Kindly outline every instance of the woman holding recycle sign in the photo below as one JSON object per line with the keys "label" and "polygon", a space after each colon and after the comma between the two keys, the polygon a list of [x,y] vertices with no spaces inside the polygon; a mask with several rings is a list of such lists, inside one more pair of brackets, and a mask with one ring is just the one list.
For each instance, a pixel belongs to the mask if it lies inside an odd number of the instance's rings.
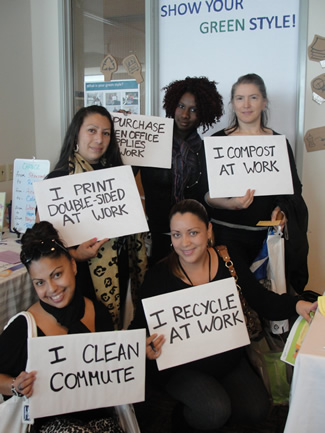
{"label": "woman holding recycle sign", "polygon": [[[241,250],[242,256],[250,266],[258,254],[267,235],[267,227],[255,227],[259,221],[272,220],[280,220],[281,229],[285,231],[286,272],[288,281],[297,293],[301,293],[308,280],[307,258],[308,250],[307,232],[308,214],[307,208],[302,196],[302,186],[298,176],[291,147],[287,140],[287,146],[294,190],[294,195],[262,196],[254,197],[254,190],[248,189],[244,197],[212,198],[207,193],[206,200],[211,207],[211,213],[213,225],[219,240],[229,245],[234,244]],[[280,135],[267,126],[267,109],[268,101],[265,84],[262,78],[256,74],[252,73],[240,77],[232,87],[231,94],[231,103],[233,111],[233,118],[229,127],[212,135],[214,136],[237,136]]]}
{"label": "woman holding recycle sign", "polygon": [[[110,314],[102,303],[85,298],[76,284],[75,277],[77,268],[75,261],[68,252],[53,226],[48,222],[44,221],[36,224],[22,236],[21,262],[26,266],[39,300],[28,309],[35,319],[38,337],[46,335],[50,336],[83,333],[113,331],[114,327]],[[8,325],[0,336],[0,392],[6,399],[14,395],[30,397],[33,393],[33,386],[37,378],[37,371],[26,372],[27,352],[27,321],[21,314]],[[114,409],[104,408],[35,419],[31,432],[44,433],[48,432],[65,433],[77,431],[87,433],[97,432],[124,433],[116,420]],[[43,402],[46,406],[46,395]]]}
{"label": "woman holding recycle sign", "polygon": [[[77,278],[85,296],[91,299],[97,299],[104,303],[109,310],[116,328],[120,330],[123,325],[123,308],[126,296],[129,279],[131,279],[131,287],[132,297],[135,298],[135,293],[142,282],[147,266],[147,261],[144,234],[136,234],[114,239],[106,239],[99,240],[95,238],[83,243],[76,248],[68,249],[77,262],[78,268]],[[54,169],[46,178],[58,177],[123,165],[115,135],[114,125],[110,113],[102,106],[93,105],[81,108],[75,115],[66,133],[59,159]]]}
{"label": "woman holding recycle sign", "polygon": [[[153,309],[149,311],[145,317],[145,307],[140,301],[130,328],[142,328],[146,326],[146,320],[154,320],[151,345],[147,339],[147,356],[152,359],[162,357],[165,350],[175,347],[173,353],[189,353],[187,343],[188,336],[184,330],[185,325],[193,316],[193,326],[205,316],[202,296],[191,303],[190,297],[185,299],[187,291],[196,286],[201,286],[202,291],[207,283],[228,279],[231,275],[228,267],[231,260],[238,276],[237,284],[241,287],[244,296],[249,305],[263,317],[275,320],[282,320],[298,313],[310,322],[309,312],[316,309],[316,305],[286,294],[279,295],[267,290],[255,278],[234,247],[229,250],[229,255],[226,262],[219,247],[213,247],[214,241],[212,226],[204,206],[196,200],[186,199],[175,204],[170,213],[170,230],[173,250],[168,257],[158,263],[147,272],[140,294],[141,299],[144,303],[158,297],[156,306],[162,315],[157,320]],[[263,421],[267,415],[269,407],[268,395],[263,383],[253,370],[246,358],[244,348],[240,347],[200,359],[200,352],[196,342],[192,348],[193,361],[177,364],[170,368],[157,370],[154,362],[149,361],[147,379],[149,390],[147,397],[150,402],[150,389],[164,388],[179,404],[175,408],[173,419],[173,432],[187,432],[215,431],[226,423],[229,418],[242,422],[257,423]],[[176,294],[179,290],[183,294],[178,298],[176,323],[179,331],[182,335],[172,340],[172,334],[168,334],[167,328],[162,328],[168,320],[161,311],[170,310],[172,319],[175,305],[163,300],[159,295]],[[214,304],[214,316],[221,316],[223,309],[216,310],[218,294],[211,291]],[[215,348],[218,349],[218,332],[211,336],[216,339]],[[140,425],[142,408],[140,407],[137,414]],[[144,410],[144,423],[149,412]],[[167,362],[174,361],[169,354]],[[197,293],[191,289],[191,294]],[[203,338],[200,333],[199,340]],[[210,323],[208,318],[205,323]]]}

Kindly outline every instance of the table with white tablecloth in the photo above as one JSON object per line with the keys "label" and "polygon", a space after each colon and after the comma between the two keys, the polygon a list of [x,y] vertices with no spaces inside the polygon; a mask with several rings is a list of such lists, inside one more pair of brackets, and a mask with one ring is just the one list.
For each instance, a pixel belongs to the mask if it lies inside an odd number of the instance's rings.
{"label": "table with white tablecloth", "polygon": [[15,255],[20,254],[21,246],[20,242],[16,234],[10,233],[8,230],[4,232],[0,241],[0,253],[7,257],[10,262],[2,261],[4,257],[0,258],[0,333],[9,319],[18,312],[25,310],[36,301],[37,296],[25,267],[20,262],[12,263],[15,261],[12,256]]}
{"label": "table with white tablecloth", "polygon": [[300,348],[295,364],[290,397],[289,412],[284,433],[304,433],[308,432],[319,433],[325,431],[324,413],[325,399],[325,318],[318,310]]}

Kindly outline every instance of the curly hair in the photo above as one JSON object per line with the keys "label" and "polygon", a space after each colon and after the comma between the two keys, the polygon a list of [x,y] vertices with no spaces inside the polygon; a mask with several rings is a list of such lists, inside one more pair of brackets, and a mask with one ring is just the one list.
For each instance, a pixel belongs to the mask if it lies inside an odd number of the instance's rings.
{"label": "curly hair", "polygon": [[187,77],[183,80],[178,80],[171,82],[168,86],[164,87],[165,93],[163,101],[163,108],[165,109],[167,117],[174,118],[177,106],[182,96],[188,92],[194,95],[196,104],[199,122],[199,126],[203,126],[203,132],[206,132],[214,124],[219,121],[224,112],[222,96],[218,93],[215,81],[211,81],[206,77]]}
{"label": "curly hair", "polygon": [[77,142],[80,129],[86,117],[93,114],[99,114],[105,117],[109,120],[111,127],[110,143],[106,151],[101,160],[104,161],[103,168],[119,166],[123,165],[118,145],[114,128],[114,123],[110,114],[104,106],[91,105],[93,106],[82,107],[74,116],[67,130],[63,143],[58,161],[55,166],[54,170],[61,170],[68,169],[69,163],[69,158],[73,157],[75,146]]}
{"label": "curly hair", "polygon": [[25,265],[28,271],[32,261],[36,261],[43,257],[58,258],[56,257],[64,256],[71,260],[71,257],[62,240],[61,240],[57,231],[52,224],[46,221],[42,221],[34,224],[32,228],[28,228],[22,237],[21,251],[20,256],[21,262]]}

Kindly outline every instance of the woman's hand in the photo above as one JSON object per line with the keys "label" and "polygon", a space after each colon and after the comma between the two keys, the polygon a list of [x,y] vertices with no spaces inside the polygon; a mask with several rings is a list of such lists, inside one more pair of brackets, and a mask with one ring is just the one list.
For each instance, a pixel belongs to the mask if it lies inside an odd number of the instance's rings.
{"label": "woman's hand", "polygon": [[29,373],[22,371],[15,379],[12,383],[17,392],[29,398],[33,393],[33,385],[36,378],[36,371],[33,371]]}
{"label": "woman's hand", "polygon": [[309,313],[313,311],[313,312],[316,311],[318,303],[317,302],[317,301],[313,303],[301,300],[297,302],[296,307],[296,312],[300,315],[309,323],[311,322],[311,318],[309,314]]}
{"label": "woman's hand", "polygon": [[288,220],[287,219],[284,213],[278,205],[273,211],[271,215],[271,221],[276,221],[280,220],[280,226],[282,232]]}
{"label": "woman's hand", "polygon": [[248,208],[254,200],[254,196],[255,190],[248,189],[245,195],[241,197],[221,198],[210,198],[209,192],[205,196],[205,202],[212,207],[231,210],[239,210]]}
{"label": "woman's hand", "polygon": [[157,359],[160,356],[161,352],[162,345],[164,344],[165,340],[164,336],[162,335],[158,336],[158,334],[153,334],[153,335],[146,338],[146,355],[148,359],[153,360]]}
{"label": "woman's hand", "polygon": [[232,208],[235,210],[240,210],[248,208],[252,203],[254,199],[254,196],[255,190],[248,189],[245,195],[241,197],[234,197],[230,199],[228,199],[232,201]]}
{"label": "woman's hand", "polygon": [[99,250],[103,244],[109,240],[108,238],[98,241],[96,237],[79,245],[77,249],[71,248],[69,248],[69,252],[72,257],[77,261],[85,261],[89,259],[93,258],[97,256]]}

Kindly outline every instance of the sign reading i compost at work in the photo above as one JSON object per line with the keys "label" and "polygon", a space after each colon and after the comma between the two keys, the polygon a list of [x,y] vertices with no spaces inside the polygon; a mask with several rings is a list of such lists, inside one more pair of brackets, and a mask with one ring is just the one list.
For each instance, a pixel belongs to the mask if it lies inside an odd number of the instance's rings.
{"label": "sign reading i compost at work", "polygon": [[50,163],[48,160],[25,159],[14,159],[13,176],[12,207],[11,212],[11,228],[15,228],[18,232],[23,233],[34,225],[35,221],[35,216],[36,204],[33,187],[33,184],[42,180],[49,173]]}
{"label": "sign reading i compost at work", "polygon": [[210,198],[235,197],[244,196],[248,189],[255,189],[255,196],[268,195],[293,194],[293,186],[287,146],[285,136],[281,135],[260,135],[258,136],[222,136],[208,137],[204,139],[204,143],[206,156],[208,175]]}
{"label": "sign reading i compost at work", "polygon": [[45,180],[34,185],[35,195],[40,219],[51,222],[58,231],[68,247],[79,244],[93,238],[101,239],[106,238],[113,238],[136,233],[148,232],[148,226],[131,166],[120,166],[50,179]]}

